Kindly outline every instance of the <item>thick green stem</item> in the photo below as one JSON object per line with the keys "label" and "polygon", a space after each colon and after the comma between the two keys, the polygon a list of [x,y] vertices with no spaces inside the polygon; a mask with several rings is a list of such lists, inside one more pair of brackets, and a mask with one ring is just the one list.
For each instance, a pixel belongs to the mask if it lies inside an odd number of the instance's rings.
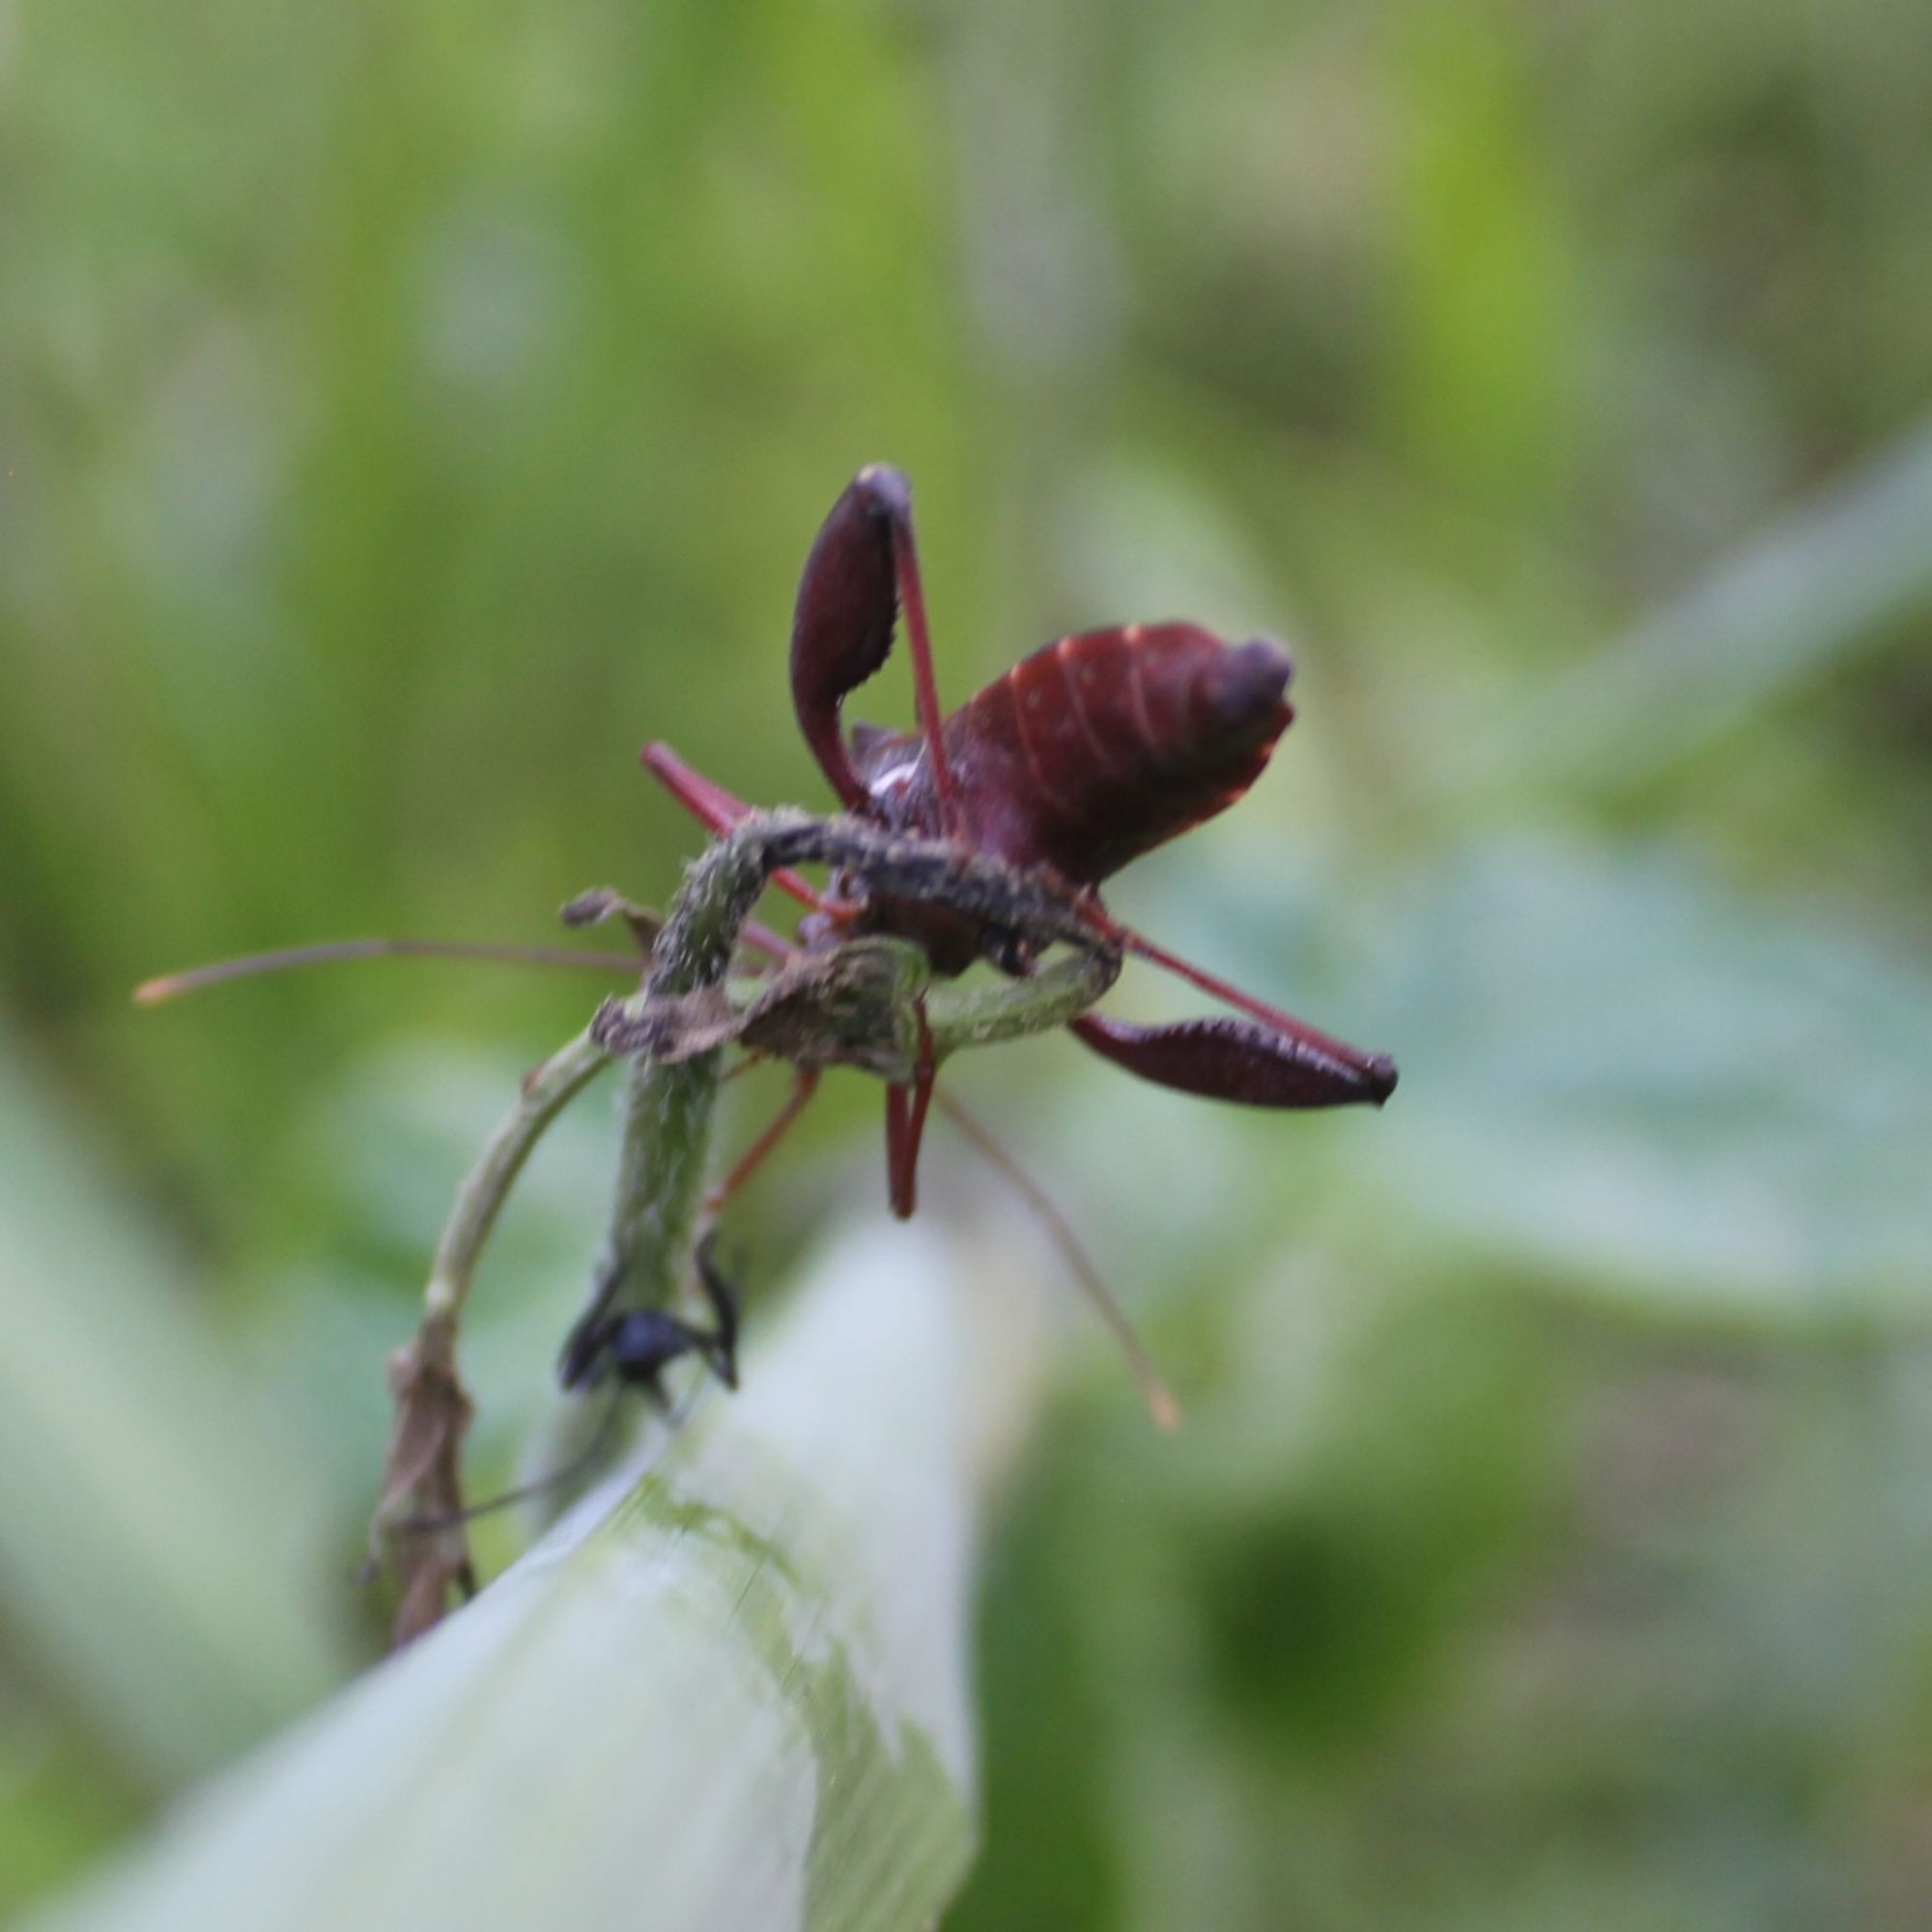
{"label": "thick green stem", "polygon": [[721,1071],[722,1049],[713,1049],[684,1061],[632,1060],[628,1071],[623,1132],[611,1222],[594,1278],[593,1308],[601,1315],[616,1302],[642,1307],[663,1306],[676,1298],[681,1265],[692,1253]]}
{"label": "thick green stem", "polygon": [[[713,1048],[683,1060],[638,1057],[631,1061],[612,1215],[583,1322],[593,1321],[615,1305],[663,1306],[676,1298],[680,1271],[693,1248],[721,1071],[722,1049]],[[641,991],[622,1006],[636,1015],[658,1002],[723,985],[740,933],[766,883],[767,870],[752,841],[728,838],[711,846],[690,868],[656,945],[650,976]]]}

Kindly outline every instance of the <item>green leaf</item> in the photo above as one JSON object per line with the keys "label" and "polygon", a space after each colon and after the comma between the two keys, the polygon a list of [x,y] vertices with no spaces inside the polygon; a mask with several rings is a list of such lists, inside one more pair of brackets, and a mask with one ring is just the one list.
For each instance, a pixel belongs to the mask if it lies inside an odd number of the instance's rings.
{"label": "green leaf", "polygon": [[325,1614],[314,1531],[320,1494],[292,1445],[260,1411],[238,1357],[225,1357],[144,1228],[117,1205],[45,1097],[17,1070],[0,1036],[0,1621],[141,1780],[165,1785],[226,1757],[337,1682],[347,1660]]}
{"label": "green leaf", "polygon": [[1385,973],[1360,1003],[1403,1065],[1403,1089],[1359,1151],[1390,1191],[1418,1211],[1426,1238],[1598,1286],[1655,1308],[1758,1316],[1925,1319],[1932,1252],[1922,1151],[1932,1146],[1932,1062],[1923,1022],[1932,995],[1924,971],[1865,934],[1736,893],[1709,868],[1667,848],[1626,854],[1555,840],[1504,838],[1435,868],[1399,896],[1382,923]]}
{"label": "green leaf", "polygon": [[43,1923],[100,1932],[151,1927],[529,1926],[916,1928],[929,1923],[954,1891],[972,1856],[975,1747],[966,1695],[973,1497],[1013,1424],[1020,1392],[988,1345],[1006,1314],[934,1241],[907,1232],[876,1232],[851,1239],[825,1262],[734,1399],[713,1398],[639,1481],[620,1476],[591,1495],[472,1605],[204,1795],[103,1885]]}
{"label": "green leaf", "polygon": [[[1163,1219],[1275,1214],[1285,1232],[1356,1251],[1399,1245],[1428,1278],[1465,1264],[1515,1269],[1650,1313],[1722,1319],[1922,1322],[1932,1311],[1932,1221],[1922,1151],[1932,1145],[1932,980],[1920,962],[1841,912],[1740,890],[1698,855],[1662,842],[1634,849],[1578,838],[1500,834],[1463,844],[1375,887],[1342,878],[1258,895],[1240,867],[1172,868],[1149,927],[1216,934],[1212,964],[1245,985],[1287,990],[1295,1009],[1353,1040],[1393,1053],[1402,1084],[1381,1113],[1301,1122],[1209,1108],[1186,1136],[1194,1166]],[[1089,1132],[1131,1143],[1144,1094],[1126,1094]]]}
{"label": "green leaf", "polygon": [[1500,774],[1567,795],[1621,793],[1659,777],[1771,704],[1783,700],[1932,609],[1932,548],[1924,536],[1932,516],[1932,428],[1919,428],[1721,562],[1704,581],[1632,633],[1614,640],[1509,715],[1502,728],[1479,746],[1463,776],[1488,783]]}

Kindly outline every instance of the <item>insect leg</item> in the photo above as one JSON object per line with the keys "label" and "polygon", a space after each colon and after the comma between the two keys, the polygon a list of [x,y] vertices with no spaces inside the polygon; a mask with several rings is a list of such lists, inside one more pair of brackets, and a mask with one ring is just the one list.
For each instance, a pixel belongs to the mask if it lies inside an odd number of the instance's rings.
{"label": "insect leg", "polygon": [[987,1163],[1021,1195],[1037,1218],[1124,1356],[1153,1421],[1163,1430],[1179,1429],[1181,1418],[1179,1404],[1157,1372],[1129,1318],[1110,1290],[1096,1263],[1044,1188],[978,1119],[949,1094],[936,1094],[937,1104]]}
{"label": "insect leg", "polygon": [[638,1388],[658,1407],[668,1406],[661,1377],[666,1368],[686,1354],[696,1353],[729,1389],[738,1386],[735,1352],[738,1322],[735,1295],[711,1260],[708,1240],[698,1245],[697,1264],[700,1283],[713,1309],[714,1326],[706,1329],[659,1308],[635,1308],[601,1318],[579,1341],[574,1358],[567,1358],[564,1387],[588,1387],[602,1380],[607,1371],[621,1384]]}
{"label": "insect leg", "polygon": [[[666,744],[660,741],[645,745],[639,755],[646,770],[710,831],[724,835],[754,810],[687,764]],[[824,911],[827,900],[790,868],[779,867],[770,873],[770,882],[814,911]]]}
{"label": "insect leg", "polygon": [[715,1215],[750,1180],[809,1103],[816,1090],[821,1075],[818,1068],[799,1067],[794,1072],[791,1092],[781,1108],[727,1173],[706,1195],[702,1208],[706,1215]]}
{"label": "insect leg", "polygon": [[793,617],[788,669],[795,714],[801,732],[843,808],[863,811],[869,800],[868,786],[853,766],[840,717],[845,697],[875,673],[890,654],[896,614],[894,547],[890,522],[895,504],[904,507],[907,484],[896,472],[878,467],[863,471],[839,496],[816,535],[802,572]]}
{"label": "insect leg", "polygon": [[941,810],[942,827],[948,837],[958,836],[964,829],[960,802],[947,753],[910,503],[910,488],[901,472],[884,466],[872,466],[861,472],[858,483],[871,487],[889,522],[895,583],[904,613],[914,679],[916,712]]}
{"label": "insect leg", "polygon": [[888,1085],[886,1113],[889,1196],[893,1213],[900,1219],[910,1218],[916,1209],[917,1164],[928,1109],[932,1098],[937,1067],[923,1001],[915,1008],[919,1036],[919,1053],[914,1080],[910,1086]]}
{"label": "insect leg", "polygon": [[619,918],[630,930],[639,947],[641,959],[648,964],[664,921],[653,909],[638,905],[611,888],[594,888],[580,894],[561,908],[558,917],[564,925],[578,930]]}
{"label": "insect leg", "polygon": [[1260,1029],[1215,1022],[1189,1022],[1171,1027],[1141,1028],[1089,1014],[1070,1027],[1086,1045],[1149,1080],[1204,1095],[1266,1106],[1322,1106],[1363,1101],[1378,1105],[1396,1089],[1398,1071],[1389,1056],[1355,1049],[1156,945],[1106,914],[1098,915],[1117,943],[1261,1022]]}
{"label": "insect leg", "polygon": [[890,653],[896,611],[903,608],[912,661],[917,714],[947,835],[962,830],[959,798],[945,745],[907,481],[900,470],[876,464],[862,469],[835,504],[815,539],[802,575],[793,624],[789,668],[794,706],[801,731],[845,809],[863,812],[870,803],[869,788],[853,765],[841,722],[841,707],[848,695],[874,674]]}
{"label": "insect leg", "polygon": [[713,1371],[729,1390],[738,1388],[736,1350],[739,1327],[737,1293],[714,1261],[715,1231],[707,1229],[696,1244],[695,1259],[700,1286],[713,1310],[714,1327],[708,1339],[699,1346]]}
{"label": "insect leg", "polygon": [[1388,1056],[1365,1054],[1297,1021],[1264,1027],[1231,1018],[1190,1020],[1164,1026],[1140,1026],[1089,1012],[1069,1022],[1069,1030],[1091,1049],[1144,1080],[1212,1099],[1276,1109],[1312,1109],[1361,1103],[1380,1105],[1396,1086],[1396,1069]]}
{"label": "insect leg", "polygon": [[[668,1406],[660,1378],[664,1368],[686,1353],[696,1352],[729,1390],[738,1387],[736,1355],[739,1322],[735,1291],[713,1260],[711,1233],[699,1239],[695,1257],[699,1285],[712,1311],[713,1326],[708,1330],[658,1311],[639,1311],[636,1316],[607,1318],[598,1327],[599,1355],[587,1368],[582,1379],[598,1379],[606,1358],[615,1372],[609,1403],[585,1449],[544,1475],[474,1505],[421,1514],[402,1520],[396,1528],[421,1533],[450,1527],[561,1489],[604,1462],[614,1444],[626,1387],[639,1386],[658,1407]],[[467,1596],[475,1595],[474,1570],[466,1562],[456,1578]]]}

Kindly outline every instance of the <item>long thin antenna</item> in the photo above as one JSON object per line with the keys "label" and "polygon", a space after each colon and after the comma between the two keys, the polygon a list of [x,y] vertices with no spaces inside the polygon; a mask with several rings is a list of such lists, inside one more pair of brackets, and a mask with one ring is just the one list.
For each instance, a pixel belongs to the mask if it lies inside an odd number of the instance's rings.
{"label": "long thin antenna", "polygon": [[626,953],[588,952],[578,949],[402,939],[362,939],[317,944],[235,957],[144,981],[131,994],[136,1005],[151,1006],[231,980],[320,965],[387,956],[473,960],[636,974],[645,962],[637,952]]}
{"label": "long thin antenna", "polygon": [[614,1436],[627,1389],[622,1382],[614,1382],[592,1438],[585,1447],[563,1463],[538,1477],[484,1500],[458,1509],[415,1515],[402,1520],[395,1527],[412,1533],[430,1533],[467,1523],[563,1487],[606,1459]]}
{"label": "long thin antenna", "polygon": [[[603,1415],[588,1445],[568,1461],[544,1474],[482,1501],[454,1510],[418,1515],[402,1520],[395,1527],[412,1533],[429,1533],[466,1523],[522,1502],[528,1501],[567,1485],[609,1457],[629,1391],[624,1381],[613,1382]],[[700,1377],[682,1402],[668,1409],[658,1409],[668,1436],[674,1437],[686,1425],[706,1385],[706,1378]]]}
{"label": "long thin antenna", "polygon": [[1181,1425],[1180,1404],[1161,1378],[1131,1321],[1108,1287],[1096,1264],[1050,1197],[979,1120],[949,1094],[938,1091],[933,1100],[988,1163],[1021,1194],[1042,1223],[1077,1281],[1120,1347],[1139,1385],[1151,1416],[1159,1428],[1172,1432]]}

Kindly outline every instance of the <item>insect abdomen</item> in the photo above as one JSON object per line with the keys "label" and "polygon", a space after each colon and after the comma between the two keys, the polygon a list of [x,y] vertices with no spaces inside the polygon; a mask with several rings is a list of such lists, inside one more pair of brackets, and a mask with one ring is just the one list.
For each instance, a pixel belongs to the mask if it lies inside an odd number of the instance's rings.
{"label": "insect abdomen", "polygon": [[1075,883],[1096,883],[1140,854],[1231,805],[1251,785],[1293,714],[1284,696],[1293,666],[1285,647],[1267,639],[1234,645],[1196,625],[1172,623],[1120,627],[1068,637],[1033,653],[947,720],[947,748],[979,841],[1017,864],[1050,863]]}

